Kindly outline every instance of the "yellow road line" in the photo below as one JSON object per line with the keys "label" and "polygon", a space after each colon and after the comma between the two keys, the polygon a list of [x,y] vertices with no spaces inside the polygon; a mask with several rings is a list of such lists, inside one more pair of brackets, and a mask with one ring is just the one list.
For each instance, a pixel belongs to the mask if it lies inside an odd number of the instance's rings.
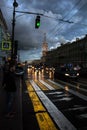
{"label": "yellow road line", "polygon": [[39,124],[40,130],[57,130],[57,129],[51,119],[47,112],[43,112],[45,113],[38,113],[36,114],[37,120]]}
{"label": "yellow road line", "polygon": [[43,80],[54,88],[56,89],[60,89],[61,88],[47,80]]}
{"label": "yellow road line", "polygon": [[29,92],[34,91],[34,90],[30,83],[28,83],[30,82],[26,80],[25,83],[26,81],[27,89]]}
{"label": "yellow road line", "polygon": [[34,110],[35,112],[42,111],[46,111],[39,99],[33,88],[29,82],[26,82],[28,92],[30,97],[33,104]]}
{"label": "yellow road line", "polygon": [[26,80],[27,89],[30,97],[33,104],[34,110],[36,112],[36,116],[40,129],[41,130],[58,130],[50,117],[43,105],[37,95],[30,83],[27,81]]}
{"label": "yellow road line", "polygon": [[38,95],[34,92],[29,92],[29,95],[32,101],[34,109],[35,112],[42,111],[46,111],[42,104],[37,96]]}
{"label": "yellow road line", "polygon": [[48,90],[48,88],[43,84],[37,80],[35,80],[35,82],[44,92],[44,90]]}

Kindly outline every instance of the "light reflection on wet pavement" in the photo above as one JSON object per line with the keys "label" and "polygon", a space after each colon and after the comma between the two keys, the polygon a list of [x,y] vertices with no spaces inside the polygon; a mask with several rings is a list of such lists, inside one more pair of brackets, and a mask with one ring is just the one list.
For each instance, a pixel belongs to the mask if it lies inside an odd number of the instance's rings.
{"label": "light reflection on wet pavement", "polygon": [[[69,83],[66,83],[66,84],[62,82],[63,83],[61,84],[61,82],[59,82],[61,85],[65,85],[61,88],[63,89],[60,88],[59,90],[51,89],[51,87],[47,85],[47,87],[51,90],[43,91],[45,94],[52,102],[64,115],[77,129],[78,130],[87,130],[87,102],[86,98],[87,100],[86,95],[84,98],[82,95],[78,93],[81,91],[83,91],[83,95],[85,92],[85,96],[87,93],[86,86],[84,85],[83,89],[80,82],[80,85],[79,83],[75,83],[75,87],[74,84],[70,86],[69,87]],[[40,80],[44,80],[44,76],[42,75],[43,76],[39,75],[41,76],[37,76],[35,77],[34,75],[34,79]],[[69,93],[69,91],[71,87],[73,91],[70,91]],[[83,97],[81,100],[80,96],[82,96]],[[86,93],[85,91],[86,89]],[[46,83],[45,84],[46,86]]]}
{"label": "light reflection on wet pavement", "polygon": [[66,116],[68,120],[70,120],[73,125],[77,128],[78,128],[78,130],[82,128],[86,130],[86,129],[82,127],[86,127],[87,129],[87,102],[82,99],[81,99],[78,97],[68,92],[65,92],[67,91],[60,89],[62,90],[58,90],[52,91],[54,90],[50,91],[45,91],[45,93],[49,99],[53,102],[62,113]]}

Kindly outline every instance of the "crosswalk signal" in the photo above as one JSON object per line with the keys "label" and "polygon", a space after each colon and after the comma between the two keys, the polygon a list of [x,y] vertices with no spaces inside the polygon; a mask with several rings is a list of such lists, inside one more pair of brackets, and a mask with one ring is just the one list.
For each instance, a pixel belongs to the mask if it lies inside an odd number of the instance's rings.
{"label": "crosswalk signal", "polygon": [[39,28],[40,26],[40,16],[37,16],[35,22],[35,28]]}
{"label": "crosswalk signal", "polygon": [[11,49],[11,41],[2,41],[2,50],[4,51],[8,50],[9,52]]}

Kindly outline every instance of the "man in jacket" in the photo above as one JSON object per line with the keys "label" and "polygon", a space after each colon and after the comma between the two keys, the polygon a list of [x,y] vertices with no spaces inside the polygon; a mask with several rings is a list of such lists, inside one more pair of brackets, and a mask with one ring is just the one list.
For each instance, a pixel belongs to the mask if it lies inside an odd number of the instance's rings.
{"label": "man in jacket", "polygon": [[13,111],[14,107],[15,99],[16,91],[15,76],[15,64],[9,64],[9,68],[7,72],[5,74],[4,72],[3,83],[2,85],[4,86],[4,89],[6,93],[6,107],[7,105],[6,110],[6,115],[7,117],[11,117],[14,116],[13,113],[14,109]]}

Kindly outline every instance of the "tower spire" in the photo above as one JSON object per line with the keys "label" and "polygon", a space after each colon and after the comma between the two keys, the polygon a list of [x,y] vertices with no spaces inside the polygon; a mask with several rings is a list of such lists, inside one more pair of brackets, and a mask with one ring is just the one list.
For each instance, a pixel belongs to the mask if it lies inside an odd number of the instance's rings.
{"label": "tower spire", "polygon": [[46,56],[46,54],[48,50],[48,43],[46,41],[46,33],[44,33],[44,41],[42,45],[42,56]]}
{"label": "tower spire", "polygon": [[44,42],[46,42],[46,33],[44,33]]}

